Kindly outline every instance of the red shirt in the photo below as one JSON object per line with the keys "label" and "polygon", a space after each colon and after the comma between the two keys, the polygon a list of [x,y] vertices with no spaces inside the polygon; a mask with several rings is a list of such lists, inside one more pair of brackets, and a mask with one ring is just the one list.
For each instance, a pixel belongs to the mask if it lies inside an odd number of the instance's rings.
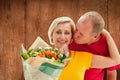
{"label": "red shirt", "polygon": [[[80,51],[92,52],[91,53],[104,56],[109,56],[108,45],[107,47],[107,42],[104,35],[101,35],[101,36],[100,40],[94,43],[89,45],[85,44],[76,44],[74,40],[73,41],[69,46],[70,51],[71,50]],[[103,80],[104,76],[104,69],[100,69],[96,68],[98,69],[94,68],[90,68],[90,69],[86,71],[85,75],[84,79],[85,78],[84,80]],[[116,68],[120,68],[120,64],[119,66],[115,66],[110,68],[110,70],[115,70]]]}

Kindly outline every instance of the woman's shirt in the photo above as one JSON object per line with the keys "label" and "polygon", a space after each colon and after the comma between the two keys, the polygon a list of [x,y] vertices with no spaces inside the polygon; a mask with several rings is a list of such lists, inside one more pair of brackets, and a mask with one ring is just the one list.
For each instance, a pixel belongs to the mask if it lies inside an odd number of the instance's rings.
{"label": "woman's shirt", "polygon": [[91,53],[79,51],[70,51],[71,55],[71,59],[69,63],[63,70],[59,78],[59,80],[83,80],[84,78],[85,71],[90,68],[92,60],[92,56],[93,56]]}

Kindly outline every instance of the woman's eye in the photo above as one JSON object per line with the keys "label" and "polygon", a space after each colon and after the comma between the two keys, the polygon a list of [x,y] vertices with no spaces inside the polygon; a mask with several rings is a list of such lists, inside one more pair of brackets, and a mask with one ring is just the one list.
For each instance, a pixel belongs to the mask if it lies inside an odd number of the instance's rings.
{"label": "woman's eye", "polygon": [[55,33],[60,34],[63,32],[58,31]]}
{"label": "woman's eye", "polygon": [[71,33],[69,32],[65,32],[66,35],[69,35]]}

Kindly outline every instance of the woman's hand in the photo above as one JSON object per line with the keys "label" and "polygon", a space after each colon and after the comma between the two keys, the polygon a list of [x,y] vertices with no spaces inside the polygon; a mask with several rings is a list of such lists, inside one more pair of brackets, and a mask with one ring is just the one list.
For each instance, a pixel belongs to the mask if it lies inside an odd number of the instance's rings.
{"label": "woman's hand", "polygon": [[68,52],[68,48],[67,44],[64,44],[59,50],[59,51],[60,54],[64,54]]}

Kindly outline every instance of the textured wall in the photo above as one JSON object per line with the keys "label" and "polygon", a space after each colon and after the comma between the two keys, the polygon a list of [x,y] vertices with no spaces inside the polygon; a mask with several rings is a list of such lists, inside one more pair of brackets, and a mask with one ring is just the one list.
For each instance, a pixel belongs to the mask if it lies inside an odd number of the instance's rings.
{"label": "textured wall", "polygon": [[[109,30],[113,37],[118,43],[118,47],[120,50],[120,10],[119,6],[120,2],[119,0],[90,0],[92,1],[88,0],[1,0],[0,3],[0,48],[1,53],[0,54],[0,80],[24,80],[23,74],[22,67],[21,59],[19,53],[21,43],[24,43],[25,47],[28,48],[36,38],[37,36],[41,36],[43,39],[49,43],[47,35],[47,31],[50,24],[54,18],[61,16],[68,16],[70,17],[76,22],[79,17],[80,16],[84,13],[88,11],[94,10],[100,13],[104,18],[106,22],[106,26],[105,28]],[[120,80],[120,77],[118,76],[118,80]],[[118,74],[119,75],[120,75],[119,71]]]}

